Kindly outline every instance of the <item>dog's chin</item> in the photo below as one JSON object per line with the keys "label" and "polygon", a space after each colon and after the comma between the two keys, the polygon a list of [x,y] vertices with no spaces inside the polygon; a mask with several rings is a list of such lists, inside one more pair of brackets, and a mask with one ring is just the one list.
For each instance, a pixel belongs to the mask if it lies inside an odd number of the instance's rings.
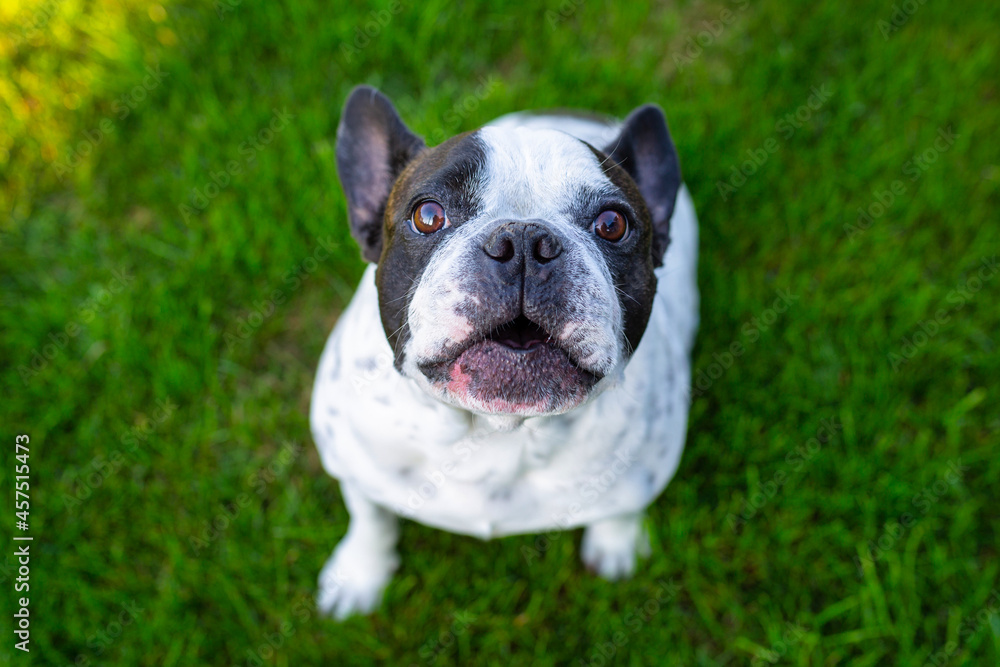
{"label": "dog's chin", "polygon": [[446,361],[418,365],[438,397],[452,404],[477,413],[489,415],[511,415],[526,417],[564,413],[582,404],[600,379],[598,375],[579,367],[565,350],[556,344],[543,331],[533,335],[530,325],[526,328],[514,326],[507,332],[501,331],[468,346],[454,358]]}

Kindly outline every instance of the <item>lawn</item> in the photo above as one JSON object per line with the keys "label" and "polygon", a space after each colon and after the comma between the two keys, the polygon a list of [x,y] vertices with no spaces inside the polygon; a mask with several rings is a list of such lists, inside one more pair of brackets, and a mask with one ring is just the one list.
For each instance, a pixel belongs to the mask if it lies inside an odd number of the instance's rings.
{"label": "lawn", "polygon": [[[4,557],[0,556],[1,663],[16,665],[858,665],[995,665],[1000,663],[1000,346],[998,188],[1000,184],[999,7],[993,3],[719,0],[671,3],[548,2],[520,7],[504,2],[361,3],[206,1],[14,0],[0,14],[0,351]],[[333,158],[334,134],[344,96],[357,83],[375,84],[391,96],[409,125],[433,143],[515,109],[562,106],[623,114],[647,101],[664,107],[701,223],[701,317],[687,448],[675,479],[648,512],[654,552],[630,581],[612,584],[587,574],[578,559],[580,532],[479,541],[405,522],[401,542],[402,565],[378,613],[339,624],[314,613],[315,577],[348,524],[337,484],[323,472],[309,432],[306,409],[322,345],[365,266],[349,234]],[[15,434],[30,435],[30,654],[14,649],[15,578]]]}

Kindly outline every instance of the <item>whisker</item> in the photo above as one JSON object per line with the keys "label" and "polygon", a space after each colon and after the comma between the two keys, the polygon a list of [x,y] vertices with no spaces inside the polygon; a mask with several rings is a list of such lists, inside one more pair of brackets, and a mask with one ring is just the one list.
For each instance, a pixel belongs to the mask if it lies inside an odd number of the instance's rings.
{"label": "whisker", "polygon": [[613,285],[616,291],[623,296],[630,299],[638,305],[642,305],[640,302],[630,295],[626,293],[617,285]]}

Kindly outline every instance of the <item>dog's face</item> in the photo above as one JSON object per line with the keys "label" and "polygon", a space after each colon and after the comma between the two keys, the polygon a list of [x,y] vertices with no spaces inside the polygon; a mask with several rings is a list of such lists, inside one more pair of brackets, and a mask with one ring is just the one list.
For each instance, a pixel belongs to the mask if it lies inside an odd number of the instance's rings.
{"label": "dog's face", "polygon": [[661,111],[655,106],[640,107],[625,122],[617,140],[602,150],[559,131],[486,127],[429,148],[403,124],[388,99],[373,89],[359,86],[347,101],[338,131],[337,164],[348,202],[352,231],[367,259],[378,264],[376,276],[382,322],[399,370],[440,400],[481,414],[528,416],[563,413],[581,404],[619,374],[643,335],[656,291],[655,267],[660,265],[668,243],[669,221],[681,180],[677,157]]}

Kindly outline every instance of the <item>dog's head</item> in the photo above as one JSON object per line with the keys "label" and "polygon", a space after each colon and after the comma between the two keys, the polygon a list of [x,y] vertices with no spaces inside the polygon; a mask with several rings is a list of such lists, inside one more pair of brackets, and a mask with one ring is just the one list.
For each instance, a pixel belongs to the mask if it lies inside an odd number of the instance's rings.
{"label": "dog's head", "polygon": [[376,278],[383,329],[394,352],[396,368],[438,399],[480,414],[526,416],[563,413],[579,405],[620,374],[645,331],[656,289],[655,267],[660,266],[669,240],[669,223],[681,181],[678,159],[662,111],[652,104],[638,108],[623,122],[618,138],[606,146],[593,146],[559,131],[487,127],[452,138],[431,148],[404,125],[390,101],[373,87],[357,87],[347,100],[337,133],[337,167],[348,203],[351,230],[366,259],[377,264]]}

